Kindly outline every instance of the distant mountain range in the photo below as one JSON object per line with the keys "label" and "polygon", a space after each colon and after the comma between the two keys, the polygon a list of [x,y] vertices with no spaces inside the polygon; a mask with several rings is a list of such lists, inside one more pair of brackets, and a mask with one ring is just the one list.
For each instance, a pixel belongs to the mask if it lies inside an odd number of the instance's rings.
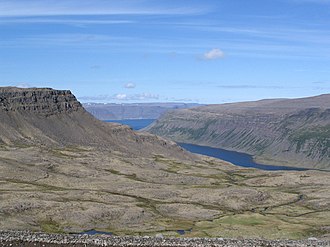
{"label": "distant mountain range", "polygon": [[83,105],[85,109],[97,118],[101,120],[112,120],[135,119],[156,119],[166,112],[175,109],[180,109],[202,106],[196,103],[131,103],[119,104],[109,103],[105,104],[99,103],[85,103]]}
{"label": "distant mountain range", "polygon": [[212,146],[250,153],[260,162],[272,164],[324,169],[330,169],[330,93],[314,97],[295,99],[274,99],[237,103],[204,106],[195,108],[179,110],[167,113],[146,130],[151,133],[166,137],[176,141]]}

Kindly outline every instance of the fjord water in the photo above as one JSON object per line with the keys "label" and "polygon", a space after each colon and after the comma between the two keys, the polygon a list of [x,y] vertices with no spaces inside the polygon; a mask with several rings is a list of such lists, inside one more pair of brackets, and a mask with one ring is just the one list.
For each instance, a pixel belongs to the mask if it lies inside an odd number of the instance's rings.
{"label": "fjord water", "polygon": [[[227,161],[235,165],[243,167],[255,168],[263,170],[273,171],[282,170],[289,170],[302,171],[308,169],[283,166],[275,166],[263,164],[256,163],[251,155],[244,153],[232,151],[227,150],[219,148],[215,148],[207,146],[202,146],[193,144],[183,143],[178,143],[181,147],[193,153],[205,155],[212,157],[218,158],[222,160]],[[129,119],[125,120],[108,120],[105,122],[114,122],[130,126],[134,130],[139,130],[144,128],[151,124],[156,119]]]}
{"label": "fjord water", "polygon": [[301,171],[306,170],[308,169],[283,166],[276,166],[261,164],[254,162],[252,156],[245,153],[238,152],[226,150],[225,149],[215,148],[207,146],[201,146],[192,144],[182,143],[178,143],[181,147],[193,153],[205,155],[221,159],[222,160],[227,161],[238,166],[254,168],[271,171],[282,170],[290,170]]}
{"label": "fjord water", "polygon": [[143,128],[148,126],[149,125],[156,120],[154,119],[126,119],[124,120],[107,120],[104,122],[114,122],[130,126],[133,130],[139,130]]}

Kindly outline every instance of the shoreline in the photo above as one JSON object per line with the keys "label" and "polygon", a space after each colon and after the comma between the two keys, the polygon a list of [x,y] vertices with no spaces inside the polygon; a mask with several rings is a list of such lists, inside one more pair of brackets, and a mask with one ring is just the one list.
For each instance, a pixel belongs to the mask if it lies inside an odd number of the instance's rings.
{"label": "shoreline", "polygon": [[254,239],[238,239],[216,238],[170,238],[161,236],[157,237],[143,236],[125,236],[121,237],[117,236],[98,235],[76,234],[51,234],[39,232],[21,231],[0,231],[0,246],[23,247],[41,246],[45,247],[68,246],[82,247],[83,246],[103,246],[124,247],[129,246],[133,247],[138,246],[153,247],[151,246],[167,247],[202,246],[223,247],[227,246],[236,247],[268,246],[266,247],[288,246],[292,247],[297,246],[321,246],[323,247],[330,246],[330,240],[322,240],[314,238],[311,238],[303,240],[276,240]]}

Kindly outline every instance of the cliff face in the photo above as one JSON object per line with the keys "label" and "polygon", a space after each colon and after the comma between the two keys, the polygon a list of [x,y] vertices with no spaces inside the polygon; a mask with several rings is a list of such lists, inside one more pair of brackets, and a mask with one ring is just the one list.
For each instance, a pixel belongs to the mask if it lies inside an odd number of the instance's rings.
{"label": "cliff face", "polygon": [[322,96],[303,99],[287,100],[266,100],[255,102],[251,102],[208,106],[176,111],[167,114],[149,127],[148,131],[178,141],[212,146],[250,153],[259,161],[267,164],[286,165],[315,168],[330,169],[330,95],[322,95]]}
{"label": "cliff face", "polygon": [[0,109],[4,111],[14,111],[31,112],[40,114],[45,115],[50,115],[65,112],[77,111],[82,105],[77,101],[75,97],[70,91],[66,90],[53,90],[49,88],[39,89],[27,89],[13,88],[7,87],[9,88],[0,88]]}
{"label": "cliff face", "polygon": [[70,145],[79,146],[91,146],[116,151],[125,152],[129,155],[132,154],[151,155],[154,153],[170,154],[176,157],[182,157],[186,154],[172,142],[146,133],[137,133],[133,131],[128,127],[113,123],[105,123],[96,119],[86,111],[71,92],[67,90],[55,90],[48,88],[36,88],[24,89],[9,87],[5,88],[0,88],[0,144],[15,145],[19,144],[27,145],[66,146]]}

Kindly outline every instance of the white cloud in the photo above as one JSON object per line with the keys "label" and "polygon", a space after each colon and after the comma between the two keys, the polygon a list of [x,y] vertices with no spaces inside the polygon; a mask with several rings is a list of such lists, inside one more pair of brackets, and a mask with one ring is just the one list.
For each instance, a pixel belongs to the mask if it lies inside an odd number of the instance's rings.
{"label": "white cloud", "polygon": [[213,49],[205,53],[204,52],[203,59],[208,60],[213,60],[217,59],[224,58],[225,55],[223,51],[217,48]]}
{"label": "white cloud", "polygon": [[127,99],[127,95],[125,94],[116,94],[114,98],[120,100],[126,100]]}
{"label": "white cloud", "polygon": [[16,87],[21,88],[31,88],[32,86],[28,83],[18,83],[20,84],[16,85]]}
{"label": "white cloud", "polygon": [[139,94],[136,94],[131,96],[131,100],[146,100],[155,99],[159,99],[159,95],[155,94],[147,93],[143,93]]}
{"label": "white cloud", "polygon": [[144,93],[134,94],[130,94],[130,95],[122,93],[117,93],[119,94],[109,95],[87,96],[85,96],[79,97],[79,100],[81,100],[85,102],[88,101],[102,102],[121,101],[140,101],[157,100],[160,98],[158,94]]}
{"label": "white cloud", "polygon": [[124,86],[125,88],[130,89],[134,88],[137,86],[133,83],[129,82],[130,83],[126,83]]}

